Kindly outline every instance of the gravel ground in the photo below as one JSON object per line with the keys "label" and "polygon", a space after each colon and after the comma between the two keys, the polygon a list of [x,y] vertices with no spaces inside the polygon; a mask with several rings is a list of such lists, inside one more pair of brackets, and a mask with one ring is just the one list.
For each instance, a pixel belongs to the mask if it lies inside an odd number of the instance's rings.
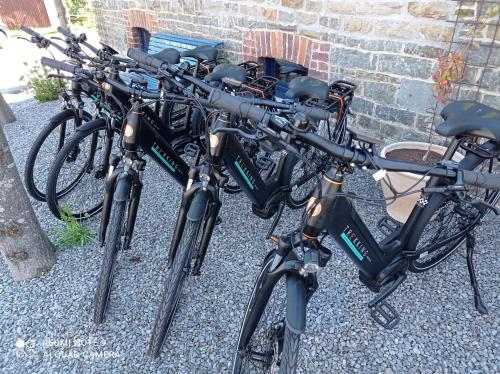
{"label": "gravel ground", "polygon": [[[245,305],[263,257],[272,246],[263,239],[270,223],[252,216],[249,202],[241,195],[226,195],[222,214],[223,223],[217,227],[200,277],[190,279],[172,328],[159,360],[152,360],[145,354],[165,275],[165,260],[178,205],[181,189],[150,162],[145,173],[145,185],[132,249],[120,256],[106,321],[98,327],[91,322],[91,308],[102,252],[96,244],[58,252],[58,262],[46,277],[17,284],[12,281],[5,265],[0,265],[0,315],[0,371],[7,373],[140,373],[153,372],[176,373],[224,373],[229,371],[234,348]],[[393,331],[387,331],[374,324],[365,305],[374,295],[359,282],[354,265],[330,242],[325,242],[333,251],[332,260],[320,276],[320,288],[308,308],[308,327],[301,344],[300,372],[319,373],[493,373],[499,371],[499,293],[498,220],[492,217],[478,230],[477,267],[483,297],[491,314],[482,317],[475,311],[463,250],[440,267],[420,276],[411,275],[390,299],[403,319]],[[7,96],[19,121],[5,127],[19,170],[23,170],[30,142],[50,116],[58,109],[59,103],[38,104],[24,95]],[[358,173],[348,180],[348,189],[358,188],[369,196],[379,196],[379,190],[369,175]],[[380,207],[366,205],[358,209],[371,228],[384,212]],[[49,229],[57,224],[43,204],[33,203],[43,227]],[[277,232],[284,232],[297,225],[300,212],[287,211]],[[17,339],[24,339],[32,349],[15,349]],[[98,225],[95,218],[90,226]],[[139,262],[131,261],[137,255]]]}

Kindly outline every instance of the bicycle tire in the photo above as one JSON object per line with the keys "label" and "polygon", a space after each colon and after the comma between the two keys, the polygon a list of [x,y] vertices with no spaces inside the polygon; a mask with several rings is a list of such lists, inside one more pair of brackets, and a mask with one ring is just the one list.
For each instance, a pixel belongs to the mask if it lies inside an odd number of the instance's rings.
{"label": "bicycle tire", "polygon": [[[291,186],[292,190],[287,193],[285,201],[288,207],[292,209],[298,209],[304,207],[313,193],[316,186],[315,179],[315,175],[323,171],[318,169],[317,173],[307,173],[307,166],[295,155],[289,153],[286,157],[284,165],[284,175],[283,177],[286,184]],[[298,181],[294,181],[294,176],[296,171],[305,171],[304,175],[299,175]],[[307,187],[311,183],[311,188]],[[304,191],[303,186],[307,186]],[[298,190],[299,194],[295,194]]]}
{"label": "bicycle tire", "polygon": [[[471,207],[467,208],[464,203],[456,198],[437,193],[434,193],[429,196],[427,204],[413,230],[413,238],[419,238],[409,242],[409,248],[414,248],[418,251],[422,252],[419,257],[410,261],[409,266],[409,270],[415,273],[419,273],[427,271],[433,268],[451,256],[459,248],[466,238],[467,232],[472,231],[480,222],[488,211],[482,212],[476,208]],[[498,199],[499,193],[489,193],[476,187],[476,197],[483,195],[488,202],[493,203],[493,199]],[[491,161],[485,159],[478,165],[470,169],[484,168],[486,163]]]}
{"label": "bicycle tire", "polygon": [[[41,131],[33,143],[28,154],[25,165],[24,178],[26,189],[30,196],[39,201],[46,201],[46,194],[35,181],[35,165],[41,149],[43,145],[51,134],[63,124],[75,118],[75,111],[71,109],[66,109],[51,118],[48,124]],[[90,114],[86,112],[83,112],[82,119],[82,124],[91,120],[92,118]],[[46,187],[48,173],[47,177],[43,178],[43,187]],[[57,156],[59,149],[55,149],[54,155]]]}
{"label": "bicycle tire", "polygon": [[[106,130],[106,122],[97,120],[100,122],[95,121],[95,126],[90,126],[83,130],[78,130],[66,143],[60,151],[52,164],[47,181],[46,196],[46,201],[49,209],[56,218],[61,219],[60,211],[63,205],[59,200],[70,192],[63,194],[57,192],[57,186],[59,177],[67,159],[76,147],[89,137],[93,135],[94,133]],[[101,200],[93,206],[80,212],[72,211],[72,215],[78,220],[81,220],[89,218],[100,212],[102,208],[102,200]],[[73,183],[76,185],[71,189],[74,189],[84,175],[84,170]],[[101,180],[104,186],[104,176]]]}
{"label": "bicycle tire", "polygon": [[[262,318],[269,304],[276,305],[274,301],[270,303],[273,294],[280,292],[285,295],[282,308],[286,311],[286,277],[282,276],[279,282],[283,282],[282,285],[283,289],[277,289],[276,284],[269,295],[261,295],[261,286],[267,272],[273,261],[273,256],[268,256],[265,261],[258,276],[248,304],[242,325],[238,341],[237,351],[234,357],[233,366],[233,374],[246,373],[247,365],[251,362],[246,353],[250,348],[250,344],[258,329],[260,324],[263,323]],[[274,351],[271,366],[279,360],[279,373],[295,373],[298,362],[300,335],[291,331],[286,325],[284,314],[279,322],[283,324],[281,333],[276,333],[283,336],[283,341],[280,347],[279,342],[280,338],[276,336],[278,348],[278,357],[274,358]],[[244,333],[251,321],[258,319],[256,326],[250,334],[248,341],[249,344],[245,347],[243,341]],[[261,372],[274,372],[271,367],[254,368],[250,373]],[[262,336],[262,340],[269,340],[272,335],[270,331],[265,330]],[[278,324],[273,321],[270,325],[274,328]],[[259,364],[269,365],[260,360],[256,360]],[[252,351],[253,356],[258,352]]]}
{"label": "bicycle tire", "polygon": [[122,241],[121,239],[127,201],[115,201],[114,199],[110,217],[110,222],[108,226],[108,233],[103,255],[103,260],[100,274],[94,299],[94,313],[93,317],[94,323],[99,324],[103,322],[105,313],[107,306],[112,285],[116,260],[117,255],[121,247]]}
{"label": "bicycle tire", "polygon": [[189,273],[189,266],[200,230],[203,224],[203,220],[193,221],[188,219],[186,223],[178,249],[165,283],[158,312],[156,316],[153,329],[148,348],[148,354],[155,358],[158,357],[175,315],[176,309],[179,302],[184,282]]}

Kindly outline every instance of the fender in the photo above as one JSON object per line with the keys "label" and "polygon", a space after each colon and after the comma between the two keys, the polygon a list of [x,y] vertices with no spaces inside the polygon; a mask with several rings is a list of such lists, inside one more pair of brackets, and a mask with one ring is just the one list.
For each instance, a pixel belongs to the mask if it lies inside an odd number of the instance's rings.
{"label": "fender", "polygon": [[296,274],[288,273],[286,281],[287,294],[286,315],[286,325],[294,334],[301,334],[305,331],[306,325],[306,309],[307,303],[305,279]]}
{"label": "fender", "polygon": [[106,124],[106,120],[102,118],[97,118],[99,119],[89,121],[83,124],[78,127],[77,131],[90,131],[90,132],[94,131],[98,129],[105,129],[107,125]]}
{"label": "fender", "polygon": [[114,195],[113,197],[114,201],[123,202],[121,201],[126,201],[129,197],[130,192],[131,188],[131,179],[129,175],[124,173],[120,174],[122,175],[119,175],[116,181],[116,185]]}
{"label": "fender", "polygon": [[196,193],[192,200],[191,205],[187,214],[187,218],[191,221],[198,222],[202,220],[204,216],[210,197],[211,192],[199,189]]}

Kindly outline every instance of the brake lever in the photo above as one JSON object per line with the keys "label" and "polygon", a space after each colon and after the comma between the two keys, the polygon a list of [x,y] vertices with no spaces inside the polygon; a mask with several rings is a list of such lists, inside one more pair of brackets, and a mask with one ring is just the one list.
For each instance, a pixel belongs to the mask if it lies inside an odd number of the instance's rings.
{"label": "brake lever", "polygon": [[240,130],[242,129],[236,128],[217,128],[219,129],[215,129],[211,132],[214,134],[219,133],[226,133],[235,134],[245,138],[257,141],[260,141],[266,138],[265,134],[262,131],[258,130],[253,134]]}

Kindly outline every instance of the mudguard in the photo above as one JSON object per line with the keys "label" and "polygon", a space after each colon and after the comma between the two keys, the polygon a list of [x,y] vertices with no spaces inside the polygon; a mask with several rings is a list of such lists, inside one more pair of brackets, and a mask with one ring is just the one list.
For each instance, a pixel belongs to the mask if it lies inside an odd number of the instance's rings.
{"label": "mudguard", "polygon": [[127,174],[120,174],[117,179],[115,190],[114,194],[113,199],[120,202],[128,200],[130,194],[131,186],[131,179],[129,175]]}
{"label": "mudguard", "polygon": [[286,323],[288,328],[295,334],[301,334],[305,331],[306,323],[306,308],[307,304],[306,293],[306,287],[304,278],[294,274],[288,273],[286,281],[287,294],[286,317]]}
{"label": "mudguard", "polygon": [[211,192],[199,189],[194,196],[187,214],[187,219],[191,221],[198,222],[202,220],[204,216],[210,197]]}

